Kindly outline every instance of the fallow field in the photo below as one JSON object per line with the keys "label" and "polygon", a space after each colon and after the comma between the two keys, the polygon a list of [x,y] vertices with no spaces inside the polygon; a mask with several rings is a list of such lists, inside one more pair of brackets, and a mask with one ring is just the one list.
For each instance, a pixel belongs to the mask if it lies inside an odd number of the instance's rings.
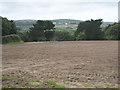
{"label": "fallow field", "polygon": [[62,41],[60,42],[29,42],[21,44],[12,45],[8,44],[9,45],[2,45],[3,49],[2,54],[3,52],[2,59],[2,74],[3,72],[2,79],[2,83],[4,88],[8,87],[15,88],[111,88],[118,87],[118,41]]}

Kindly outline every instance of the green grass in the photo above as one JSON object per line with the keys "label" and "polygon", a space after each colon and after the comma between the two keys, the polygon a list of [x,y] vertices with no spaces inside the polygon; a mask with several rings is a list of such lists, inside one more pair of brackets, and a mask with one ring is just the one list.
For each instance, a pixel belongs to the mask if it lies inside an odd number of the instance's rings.
{"label": "green grass", "polygon": [[[44,85],[32,85],[30,84],[31,85],[27,84],[29,85],[18,84],[17,86],[13,85],[15,86],[6,87],[9,88],[17,88],[18,86],[24,88],[65,88],[65,86],[57,84],[57,83],[53,81],[49,81],[45,80],[47,81],[43,81],[43,83],[46,83],[50,85],[52,87],[48,87]],[[2,79],[2,81],[8,81],[12,82],[12,80],[23,80],[27,82],[32,82],[30,81],[35,82],[42,82],[39,80],[28,80],[20,78],[13,77],[3,76]],[[5,87],[4,86],[4,88],[5,88]]]}
{"label": "green grass", "polygon": [[17,86],[13,86],[10,88],[17,88]]}
{"label": "green grass", "polygon": [[[27,84],[29,85],[18,84],[17,86],[15,85],[9,87],[5,87],[10,89],[7,89],[8,90],[12,90],[12,88],[22,87],[23,88],[36,88],[40,89],[49,88],[58,88],[65,89],[66,87],[55,82],[56,81],[50,81],[46,80],[44,81],[42,82],[44,83],[46,83],[51,86],[49,87],[48,88],[46,84],[46,87],[43,83],[43,85],[35,85]],[[27,81],[40,82],[42,81],[38,80],[28,80],[20,78],[13,77],[3,76],[2,79],[4,81],[19,80],[23,80],[29,82]],[[104,85],[105,88],[109,88],[109,90],[120,90],[120,88],[112,88],[118,84],[113,84],[115,83],[111,84],[113,83],[107,83],[105,84]],[[2,90],[6,90],[5,88],[4,86]],[[90,88],[88,88],[88,90],[93,90]]]}
{"label": "green grass", "polygon": [[74,29],[77,28],[78,25],[76,24],[71,24],[69,25],[55,25],[55,28],[63,28],[70,27]]}
{"label": "green grass", "polygon": [[29,80],[35,82],[40,82],[40,80]]}
{"label": "green grass", "polygon": [[[12,80],[18,80],[19,81],[19,80],[23,80],[28,82],[29,81],[39,82],[40,80],[26,80],[26,79],[22,79],[22,78],[16,78],[16,77],[8,77],[8,76],[4,76],[2,77],[2,81],[12,81]],[[11,86],[6,88],[17,88],[19,86],[19,87],[23,87],[23,88],[45,88],[44,86],[41,85],[22,85],[22,84],[20,84],[16,86],[14,85],[14,86]],[[5,88],[5,87],[4,88]],[[5,89],[4,89],[5,90]]]}
{"label": "green grass", "polygon": [[22,31],[27,31],[32,27],[34,26],[16,26],[21,29],[19,30]]}
{"label": "green grass", "polygon": [[[5,87],[7,88],[3,88],[0,90],[15,90],[15,88],[9,88]],[[20,90],[22,90],[21,88]],[[24,89],[23,88],[23,90],[24,90]]]}
{"label": "green grass", "polygon": [[23,88],[47,88],[41,85],[22,85]]}
{"label": "green grass", "polygon": [[9,77],[2,77],[2,81],[11,80],[13,80],[13,78]]}
{"label": "green grass", "polygon": [[25,41],[21,41],[19,42],[14,42],[4,43],[7,44],[14,45],[19,44],[23,44],[24,42]]}
{"label": "green grass", "polygon": [[117,84],[112,83],[108,83],[104,85],[106,89],[107,88],[114,88],[112,87],[117,86]]}
{"label": "green grass", "polygon": [[54,88],[65,88],[65,86],[57,84],[56,82],[52,81],[44,81],[47,83],[53,86],[51,87]]}
{"label": "green grass", "polygon": [[2,81],[15,80],[23,80],[25,79],[13,77],[3,76],[2,79]]}
{"label": "green grass", "polygon": [[55,31],[64,31],[73,32],[77,31],[74,29],[68,29],[60,28],[56,28]]}

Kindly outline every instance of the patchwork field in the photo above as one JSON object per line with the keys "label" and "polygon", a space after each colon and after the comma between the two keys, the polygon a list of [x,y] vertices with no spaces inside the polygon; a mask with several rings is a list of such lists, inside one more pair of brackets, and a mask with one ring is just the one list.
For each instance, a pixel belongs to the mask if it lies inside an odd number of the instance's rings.
{"label": "patchwork field", "polygon": [[2,79],[3,87],[22,88],[26,87],[27,88],[69,88],[102,88],[111,88],[118,87],[118,42],[116,41],[64,41],[62,42],[30,42],[22,44],[16,45],[3,45],[2,66],[3,64],[2,72],[3,70],[3,75]]}

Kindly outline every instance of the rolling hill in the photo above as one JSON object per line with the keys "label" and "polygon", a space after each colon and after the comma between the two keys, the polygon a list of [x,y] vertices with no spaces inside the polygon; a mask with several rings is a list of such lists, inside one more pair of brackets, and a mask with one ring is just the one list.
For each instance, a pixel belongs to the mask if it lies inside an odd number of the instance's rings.
{"label": "rolling hill", "polygon": [[[59,29],[63,29],[74,30],[76,29],[78,24],[81,22],[84,22],[81,20],[67,19],[57,19],[53,20],[49,20],[51,21],[55,24],[55,28]],[[28,29],[34,25],[32,24],[35,24],[37,20],[27,19],[25,20],[15,20],[15,22],[16,26],[20,28],[22,30],[30,30]],[[102,22],[104,23],[100,26],[103,28],[105,28],[107,25],[115,23],[113,22]]]}

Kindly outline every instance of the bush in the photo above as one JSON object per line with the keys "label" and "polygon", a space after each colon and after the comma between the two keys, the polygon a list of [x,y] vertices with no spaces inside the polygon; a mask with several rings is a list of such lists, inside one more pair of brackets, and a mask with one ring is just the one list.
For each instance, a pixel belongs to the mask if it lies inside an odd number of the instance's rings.
{"label": "bush", "polygon": [[17,34],[19,35],[22,41],[26,42],[30,41],[29,34],[29,32],[18,32]]}
{"label": "bush", "polygon": [[76,38],[76,40],[79,40],[77,41],[82,40],[86,40],[87,38],[85,33],[84,32],[80,32]]}
{"label": "bush", "polygon": [[46,41],[46,38],[41,36],[41,37],[38,38],[37,41]]}
{"label": "bush", "polygon": [[21,39],[18,35],[14,34],[10,34],[12,35],[7,35],[2,37],[2,43],[4,44],[14,42],[20,42],[21,40]]}
{"label": "bush", "polygon": [[109,25],[105,31],[105,36],[107,37],[104,37],[108,40],[118,40],[119,39],[119,35],[118,35],[120,31],[120,24],[115,24],[117,23],[110,25]]}
{"label": "bush", "polygon": [[73,41],[74,39],[74,34],[73,36],[70,32],[64,31],[55,31],[54,40],[59,41]]}
{"label": "bush", "polygon": [[13,20],[9,20],[6,18],[1,17],[2,21],[2,36],[4,36],[12,34],[16,34],[17,30],[16,32],[17,29],[16,28],[15,22]]}
{"label": "bush", "polygon": [[56,31],[49,30],[45,32],[46,41],[49,41],[53,39],[54,36],[54,32]]}

